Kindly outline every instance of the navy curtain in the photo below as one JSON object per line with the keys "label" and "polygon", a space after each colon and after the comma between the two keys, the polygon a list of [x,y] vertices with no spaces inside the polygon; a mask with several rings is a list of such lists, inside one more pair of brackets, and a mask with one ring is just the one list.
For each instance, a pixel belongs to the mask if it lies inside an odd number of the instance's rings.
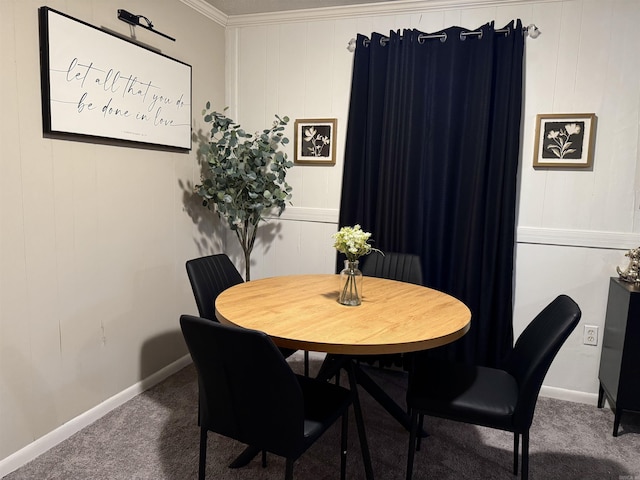
{"label": "navy curtain", "polygon": [[358,34],[354,63],[339,222],[340,226],[359,224],[373,235],[375,247],[388,251],[417,254],[422,258],[425,285],[444,291],[463,301],[472,311],[472,326],[468,334],[439,353],[458,360],[496,366],[512,348],[512,279],[514,256],[516,190],[520,135],[524,38],[519,19],[496,32],[492,22],[472,32],[454,26],[434,35],[412,30],[391,33],[389,37],[374,33],[370,39]]}

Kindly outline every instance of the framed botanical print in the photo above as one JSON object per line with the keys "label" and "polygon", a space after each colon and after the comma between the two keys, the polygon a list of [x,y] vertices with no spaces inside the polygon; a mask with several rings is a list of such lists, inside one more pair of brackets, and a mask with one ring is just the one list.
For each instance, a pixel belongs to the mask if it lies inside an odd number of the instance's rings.
{"label": "framed botanical print", "polygon": [[301,165],[335,165],[336,159],[336,128],[337,120],[335,119],[297,119],[295,122],[294,163]]}
{"label": "framed botanical print", "polygon": [[593,163],[593,154],[595,137],[596,117],[594,113],[586,113],[582,114],[537,114],[533,164],[534,168],[591,168]]}

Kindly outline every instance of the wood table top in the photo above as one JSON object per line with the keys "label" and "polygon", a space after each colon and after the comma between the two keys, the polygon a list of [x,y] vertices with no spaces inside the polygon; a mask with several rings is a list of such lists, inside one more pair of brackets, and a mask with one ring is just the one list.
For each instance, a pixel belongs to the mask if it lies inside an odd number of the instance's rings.
{"label": "wood table top", "polygon": [[220,293],[215,304],[217,317],[220,322],[265,332],[281,347],[338,354],[369,354],[402,353],[423,350],[447,344],[463,336],[470,328],[471,313],[463,303],[451,296],[436,290],[413,284],[374,277],[364,277],[362,305],[358,306],[344,306],[337,302],[340,276],[327,274],[271,277],[239,284]]}

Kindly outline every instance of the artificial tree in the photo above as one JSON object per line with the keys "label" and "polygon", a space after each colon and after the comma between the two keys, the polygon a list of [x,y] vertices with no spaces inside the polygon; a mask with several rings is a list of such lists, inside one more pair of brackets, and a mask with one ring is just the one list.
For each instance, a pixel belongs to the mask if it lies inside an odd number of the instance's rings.
{"label": "artificial tree", "polygon": [[265,215],[276,211],[279,217],[292,197],[292,188],[285,180],[287,170],[294,165],[278,147],[287,144],[289,140],[283,133],[290,118],[276,116],[271,127],[255,134],[250,134],[244,131],[241,126],[223,114],[211,110],[210,101],[202,112],[205,122],[211,125],[209,141],[200,146],[199,153],[206,159],[207,167],[203,173],[201,185],[196,185],[195,191],[203,200],[203,206],[216,211],[218,215],[226,220],[231,230],[235,232],[243,250],[245,262],[245,280],[250,281],[250,258],[256,238],[258,224],[265,219]]}

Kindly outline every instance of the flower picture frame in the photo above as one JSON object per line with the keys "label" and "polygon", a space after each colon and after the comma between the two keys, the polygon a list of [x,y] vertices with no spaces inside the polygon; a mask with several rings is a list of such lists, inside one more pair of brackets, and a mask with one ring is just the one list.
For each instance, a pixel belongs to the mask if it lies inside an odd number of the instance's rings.
{"label": "flower picture frame", "polygon": [[327,119],[299,119],[295,120],[294,130],[294,164],[305,165],[335,165],[336,161],[336,132],[337,120],[329,118]]}
{"label": "flower picture frame", "polygon": [[595,139],[596,117],[595,113],[583,113],[579,114],[537,114],[536,125],[533,168],[591,168],[593,164],[594,143]]}

